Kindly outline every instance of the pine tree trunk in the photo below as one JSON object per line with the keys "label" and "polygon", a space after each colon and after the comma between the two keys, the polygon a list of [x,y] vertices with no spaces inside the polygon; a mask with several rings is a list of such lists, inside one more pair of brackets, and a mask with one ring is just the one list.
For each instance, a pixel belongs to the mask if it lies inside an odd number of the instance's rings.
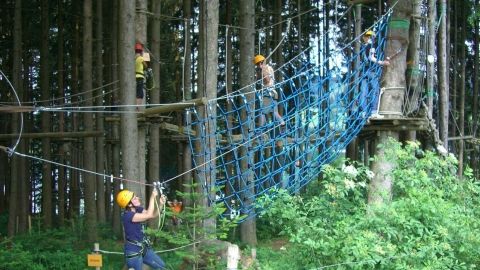
{"label": "pine tree trunk", "polygon": [[[65,97],[64,88],[64,72],[65,68],[64,59],[64,44],[65,46],[64,37],[64,5],[63,1],[58,1],[58,47],[57,52],[58,56],[57,60],[58,74],[58,87],[59,91],[58,96]],[[65,194],[66,190],[66,178],[67,174],[65,173],[67,169],[63,167],[59,167],[58,184],[58,223],[59,227],[63,227],[66,215],[65,216],[66,204]],[[66,151],[65,152],[66,147],[65,143],[61,143],[59,147],[59,163],[66,164],[66,157],[65,159]],[[65,132],[65,113],[59,111],[59,132]]]}
{"label": "pine tree trunk", "polygon": [[[466,50],[465,41],[458,44],[460,51],[459,55],[460,73],[459,79],[460,83],[459,88],[459,95],[458,99],[459,103],[458,107],[459,115],[459,119],[458,124],[460,136],[465,136],[465,100],[466,74]],[[466,23],[467,13],[466,3],[462,1],[459,1],[459,7],[462,20],[461,30],[460,35],[460,41],[463,41],[467,39]],[[460,139],[458,146],[458,175],[460,178],[463,176],[464,156],[464,140]]]}
{"label": "pine tree trunk", "polygon": [[[28,162],[27,159],[22,158],[19,160],[20,166],[18,174],[19,176],[17,180],[18,182],[18,196],[15,201],[18,203],[17,210],[18,221],[17,228],[17,233],[20,234],[26,233],[28,230],[28,219],[30,207],[29,197],[30,183],[30,170],[26,170]],[[28,153],[28,144],[30,140],[23,140],[18,146],[19,152],[24,153]]]}
{"label": "pine tree trunk", "polygon": [[[192,13],[191,0],[183,0],[183,9],[185,21],[185,48],[184,63],[183,67],[184,71],[183,82],[183,88],[185,95],[185,100],[189,100],[192,99],[192,76],[191,67],[192,63],[191,56],[192,58],[191,49],[191,19]],[[182,182],[187,185],[182,186],[182,192],[188,193],[192,191],[189,186],[192,182],[192,174],[190,171],[192,168],[192,163],[191,150],[188,142],[185,142],[183,150],[183,156],[184,172],[186,172],[183,177]],[[183,202],[185,206],[192,206],[192,202],[188,198],[184,198]],[[185,115],[185,120],[187,120],[186,117],[189,117],[189,113]]]}
{"label": "pine tree trunk", "polygon": [[[112,1],[111,6],[112,13],[111,14],[111,41],[110,46],[111,48],[110,55],[111,62],[110,69],[111,82],[118,82],[119,77],[118,66],[118,43],[119,37],[118,33],[119,19],[119,5],[117,1]],[[120,154],[121,150],[120,139],[120,127],[117,121],[112,122],[112,173],[115,176],[120,176]],[[122,237],[122,226],[120,222],[120,212],[121,210],[117,204],[113,201],[112,225],[114,233],[118,238]],[[112,104],[117,105],[121,103],[121,98],[117,91],[112,91]],[[113,193],[114,199],[120,190],[120,181],[114,179],[113,184]],[[119,83],[112,86],[112,90],[117,86],[121,87]]]}
{"label": "pine tree trunk", "polygon": [[[479,75],[480,58],[480,54],[479,56],[480,51],[479,38],[480,33],[479,32],[479,24],[475,24],[474,29],[474,37],[473,41],[474,53],[474,58],[473,65],[474,63],[473,80],[473,94],[472,98],[473,98],[472,110],[473,130],[473,136],[476,137],[478,126],[478,114],[479,84],[480,80],[479,79],[480,73]],[[473,151],[472,151],[470,156],[471,162],[471,166],[473,170],[476,177],[478,177],[478,151],[477,147],[473,147]],[[475,6],[478,7],[479,5],[479,1],[475,0]]]}
{"label": "pine tree trunk", "polygon": [[[41,10],[42,18],[42,30],[40,66],[40,86],[42,90],[42,100],[50,100],[50,85],[49,80],[50,76],[49,67],[49,34],[50,26],[49,21],[48,0],[42,0],[42,6]],[[44,221],[44,227],[47,229],[52,227],[53,223],[53,217],[52,194],[53,189],[52,176],[51,177],[52,171],[50,163],[44,163],[42,166],[42,213]],[[51,155],[50,138],[42,138],[42,154],[44,159],[51,160]],[[41,117],[42,127],[42,132],[50,132],[51,126],[50,113],[44,112]],[[51,104],[42,104],[48,106]]]}
{"label": "pine tree trunk", "polygon": [[[7,165],[8,165],[7,155],[4,151],[0,151],[0,172],[4,172],[0,177],[0,213],[2,213],[6,212],[7,204],[7,192],[9,191],[7,183],[9,174],[10,176],[9,170]],[[6,133],[3,127],[1,130],[2,132]]]}
{"label": "pine tree trunk", "polygon": [[[153,71],[155,86],[149,91],[150,95],[150,100],[152,104],[160,104],[160,73],[161,71],[159,62],[154,59],[160,59],[160,52],[161,54],[160,43],[161,21],[157,18],[161,13],[161,0],[154,0],[152,3],[152,11],[155,15],[151,21],[151,30],[150,34],[151,40],[151,52],[154,57],[150,56],[152,60],[149,64]],[[160,157],[161,153],[160,144],[160,131],[158,123],[151,123],[149,131],[148,165],[148,179],[150,179],[149,183],[160,180],[160,169],[161,161]],[[158,218],[150,219],[149,223],[152,227],[156,223],[158,223]]]}
{"label": "pine tree trunk", "polygon": [[[457,30],[452,33],[454,42],[451,46],[447,45],[447,51],[450,50],[451,52],[450,60],[447,61],[452,63],[451,68],[452,69],[451,74],[452,79],[449,90],[449,118],[451,114],[452,123],[456,123],[458,120],[458,108],[459,82],[458,78],[459,74],[459,42],[455,42],[460,38]],[[454,29],[459,29],[458,20],[459,5],[459,1],[455,1],[457,2],[452,3],[453,6],[452,10],[447,11],[451,14],[453,26]],[[449,125],[449,136],[454,137],[458,135],[458,130],[456,124],[451,124],[453,125]],[[458,141],[454,141],[451,146],[452,152],[458,154],[457,147],[458,145]],[[449,74],[449,68],[447,68],[447,74]],[[448,31],[449,25],[447,25],[447,33]],[[450,21],[446,22],[450,24]]]}
{"label": "pine tree trunk", "polygon": [[447,23],[446,0],[440,0],[440,23],[438,37],[438,69],[439,91],[439,114],[438,118],[439,124],[439,133],[440,139],[443,143],[446,149],[448,149],[448,121],[449,99],[449,87],[448,70],[447,68],[448,64],[447,41],[448,37],[447,30]]}
{"label": "pine tree trunk", "polygon": [[[205,76],[204,87],[207,100],[211,100],[217,98],[217,81],[218,59],[218,34],[219,12],[219,4],[218,0],[208,0],[205,4],[205,32],[204,30],[205,51],[208,56],[204,59],[205,69]],[[206,133],[209,139],[206,146],[210,154],[206,156],[208,161],[210,161],[207,165],[207,169],[205,177],[205,181],[210,188],[209,193],[210,198],[215,198],[215,192],[213,188],[215,186],[216,178],[215,162],[216,158],[216,138],[215,134],[216,130],[216,123],[214,120],[210,120],[207,124]],[[212,217],[204,221],[204,225],[206,232],[214,232],[216,227],[216,218]],[[216,119],[216,115],[209,115],[207,119]],[[204,205],[207,209],[211,209],[210,205],[207,201]],[[209,114],[215,114],[215,110],[211,110]],[[216,108],[216,104],[211,104],[211,107]]]}
{"label": "pine tree trunk", "polygon": [[[8,197],[10,198],[9,203],[9,209],[8,211],[9,215],[7,229],[8,236],[14,236],[16,233],[16,223],[17,217],[20,213],[20,208],[17,199],[21,193],[19,183],[23,180],[19,177],[20,171],[24,169],[21,165],[21,157],[13,156],[10,167],[10,192]],[[20,98],[23,94],[23,84],[21,83],[22,51],[22,1],[20,0],[15,2],[14,31],[14,57],[12,75],[12,82],[13,86],[20,95]],[[13,114],[11,125],[11,133],[18,133],[20,126],[20,114]],[[16,144],[16,139],[11,142],[12,146]],[[7,168],[3,168],[2,172],[7,172]],[[7,164],[7,160],[5,157],[5,164]],[[5,177],[9,174],[5,173]],[[2,157],[5,156],[2,152]],[[21,149],[14,149],[18,151]]]}
{"label": "pine tree trunk", "polygon": [[[401,26],[406,24],[404,24],[397,24],[397,27],[390,27],[388,36],[396,37],[388,40],[386,46],[386,52],[395,52],[399,51],[398,55],[392,59],[390,66],[384,67],[382,79],[383,83],[382,85],[386,90],[382,97],[380,107],[381,111],[387,111],[393,115],[402,113],[403,94],[406,88],[406,81],[405,72],[407,67],[406,63],[407,47],[409,43],[409,29]],[[385,155],[384,149],[375,147],[377,159],[372,164],[372,170],[375,174],[369,186],[368,193],[368,204],[372,206],[384,204],[391,202],[392,194],[393,179],[391,174],[396,161],[388,159]],[[396,3],[392,16],[397,20],[410,21],[412,13],[412,0],[404,0]],[[385,145],[390,138],[398,140],[400,134],[396,131],[377,131],[378,137],[377,145]],[[389,0],[390,7],[396,0]],[[389,117],[388,113],[385,117]]]}
{"label": "pine tree trunk", "polygon": [[[418,1],[413,1],[413,13],[412,15],[409,33],[410,41],[407,54],[407,91],[408,95],[405,100],[407,102],[404,106],[404,114],[408,116],[414,113],[416,113],[419,108],[419,101],[421,92],[420,77],[424,75],[420,72],[419,61],[419,52],[421,48],[420,38],[414,38],[420,36],[421,24],[421,3]],[[415,140],[416,132],[413,131],[407,136],[411,139]]]}
{"label": "pine tree trunk", "polygon": [[[146,45],[147,43],[147,18],[146,14],[147,10],[147,0],[136,0],[136,4],[135,25],[136,27],[135,32],[135,36],[136,42]],[[146,182],[146,148],[147,124],[142,124],[138,126],[138,142],[137,146],[138,156],[137,164],[138,168],[138,179],[142,182]],[[147,199],[145,186],[139,186],[140,192],[138,193],[141,198]],[[146,97],[147,93],[145,91],[144,96],[143,104],[146,104]]]}
{"label": "pine tree trunk", "polygon": [[[354,15],[354,24],[355,26],[353,35],[349,35],[357,37],[361,35],[362,31],[362,27],[361,23],[362,19],[362,6],[357,4],[352,12]],[[347,148],[346,157],[352,160],[358,160],[359,158],[358,152],[359,139],[355,137],[350,143]],[[360,57],[358,56],[355,60],[352,70],[357,70],[360,65]],[[360,47],[361,46],[360,42],[355,42],[354,53],[356,55],[359,55]],[[352,79],[351,83],[353,86],[355,82],[358,81],[358,76],[359,72],[355,72],[355,74]],[[364,149],[368,152],[366,145],[368,145],[368,141],[364,141],[366,142]],[[350,99],[354,99],[353,92],[350,97]],[[365,159],[365,162],[368,163],[368,159]],[[360,91],[357,88],[355,92]]]}
{"label": "pine tree trunk", "polygon": [[[82,82],[85,102],[85,106],[93,106],[93,100],[92,102],[93,95],[90,90],[93,88],[92,79],[92,42],[93,38],[92,33],[92,0],[85,0],[83,8],[83,47],[83,63]],[[95,192],[96,194],[96,177],[91,173],[83,173],[82,176],[84,187],[85,217],[85,225],[87,229],[87,239],[92,242],[96,240],[97,234],[97,209]],[[96,172],[96,158],[94,141],[94,137],[86,137],[84,140],[84,150],[83,161],[85,170]],[[84,113],[83,123],[85,131],[93,131],[94,125],[93,113]]]}
{"label": "pine tree trunk", "polygon": [[[96,26],[95,30],[96,40],[95,52],[96,68],[96,79],[95,88],[99,89],[97,93],[96,104],[99,108],[104,105],[103,101],[105,97],[102,95],[103,89],[103,68],[104,64],[103,59],[103,10],[102,6],[104,1],[96,1]],[[105,177],[100,175],[96,176],[97,211],[98,223],[106,223],[105,200]],[[96,171],[103,174],[105,173],[105,162],[106,158],[105,151],[105,141],[104,136],[96,137]],[[96,122],[96,130],[99,131],[104,132],[104,114],[98,113],[95,118]]]}
{"label": "pine tree trunk", "polygon": [[[251,92],[251,88],[245,87],[254,81],[254,67],[251,60],[255,53],[255,31],[255,4],[254,0],[246,0],[240,2],[239,16],[241,29],[239,38],[242,42],[240,49],[240,71],[239,77],[240,88],[247,92]],[[253,155],[248,151],[249,143],[241,148],[241,156],[249,157],[242,160],[240,165],[242,173],[242,183],[250,183],[245,186],[241,186],[240,190],[249,191],[245,194],[255,194],[254,189],[254,172],[249,168],[248,164],[253,164]],[[257,245],[256,226],[256,220],[252,213],[250,218],[240,224],[240,231],[241,241],[246,244],[253,246]],[[246,115],[251,112],[241,111],[241,121],[244,139],[248,136],[247,132],[252,132],[255,127],[254,121],[248,121],[255,118],[251,115]],[[252,198],[244,195],[241,199],[244,200],[245,208],[249,208],[254,203]],[[251,93],[245,94],[248,104],[252,104],[255,96]]]}
{"label": "pine tree trunk", "polygon": [[[436,0],[428,0],[428,55],[434,57],[435,60],[435,48],[436,26]],[[429,119],[433,119],[433,109],[434,85],[434,81],[435,65],[434,61],[430,61],[432,62],[427,62],[427,99],[428,115]]]}
{"label": "pine tree trunk", "polygon": [[[78,218],[80,214],[80,197],[81,193],[80,186],[80,174],[78,170],[72,170],[71,175],[69,186],[69,195],[71,204],[68,212],[70,218]],[[71,54],[72,54],[72,83],[71,87],[72,91],[72,95],[76,95],[80,93],[78,82],[79,82],[80,50],[81,45],[80,32],[79,28],[75,28],[74,33],[74,42]],[[75,167],[80,167],[81,163],[80,156],[76,146],[75,148],[72,148],[72,165]],[[79,116],[77,113],[73,113],[72,117],[72,121],[73,131],[79,131],[78,122]],[[74,11],[78,13],[82,13],[82,7],[80,1],[74,3]],[[80,16],[76,16],[74,20],[75,20],[75,25],[80,25],[82,22]],[[76,102],[80,101],[80,99],[75,99]]]}
{"label": "pine tree trunk", "polygon": [[[135,77],[131,74],[134,74],[134,55],[133,57],[135,38],[135,1],[129,0],[120,0],[119,12],[120,16],[119,23],[119,36],[118,53],[119,66],[118,70],[122,105],[131,105],[136,104],[135,99]],[[121,136],[122,170],[126,179],[139,180],[138,159],[138,125],[134,107],[129,106],[123,109],[130,113],[121,114]],[[144,187],[136,183],[129,182],[125,182],[123,186],[137,194],[144,194]],[[145,200],[147,198],[141,197]]]}

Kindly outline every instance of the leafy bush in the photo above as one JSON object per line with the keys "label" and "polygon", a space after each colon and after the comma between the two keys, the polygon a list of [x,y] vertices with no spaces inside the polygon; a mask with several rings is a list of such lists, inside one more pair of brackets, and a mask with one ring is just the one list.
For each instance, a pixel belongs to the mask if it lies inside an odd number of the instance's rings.
{"label": "leafy bush", "polygon": [[480,212],[479,189],[478,182],[474,181],[471,170],[467,169],[463,181],[456,178],[456,159],[452,156],[443,157],[427,151],[420,159],[414,154],[419,151],[418,143],[410,143],[403,147],[397,142],[392,141],[383,146],[387,159],[397,162],[393,173],[394,183],[393,198],[390,203],[374,207],[367,205],[367,190],[368,180],[373,176],[368,169],[358,164],[340,167],[324,166],[322,181],[311,183],[307,190],[317,190],[319,194],[305,198],[291,196],[284,192],[274,197],[264,197],[262,203],[271,205],[263,215],[270,225],[289,237],[290,241],[298,246],[295,255],[303,269],[314,269],[321,266],[331,266],[337,269],[473,269],[480,264],[479,238],[480,226],[476,219]]}
{"label": "leafy bush", "polygon": [[[0,242],[0,269],[14,270],[19,269],[49,270],[54,269],[88,269],[87,264],[87,254],[91,252],[92,244],[84,241],[81,237],[77,237],[70,229],[59,229],[40,232],[34,232],[16,237],[11,239],[6,239]],[[121,269],[123,265],[123,255],[103,255],[103,269]],[[120,251],[122,248],[122,244],[111,241],[108,243],[101,243],[101,246],[109,247],[108,249]]]}

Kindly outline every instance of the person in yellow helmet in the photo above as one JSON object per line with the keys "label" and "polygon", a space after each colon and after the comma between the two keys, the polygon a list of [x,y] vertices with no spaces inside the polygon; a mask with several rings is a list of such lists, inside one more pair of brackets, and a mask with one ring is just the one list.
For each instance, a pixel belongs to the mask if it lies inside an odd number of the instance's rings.
{"label": "person in yellow helmet", "polygon": [[384,60],[379,60],[376,55],[376,51],[374,45],[375,31],[369,30],[363,34],[362,39],[361,53],[362,55],[363,61],[365,61],[365,65],[364,72],[361,76],[361,80],[360,87],[361,91],[360,100],[360,105],[362,108],[363,112],[367,112],[369,105],[373,107],[372,111],[371,118],[383,118],[383,115],[378,114],[379,100],[380,90],[379,79],[376,75],[377,68],[375,67],[382,66],[386,66],[390,65],[388,57]]}
{"label": "person in yellow helmet", "polygon": [[[141,105],[143,104],[144,92],[145,70],[147,69],[147,63],[144,58],[143,55],[143,45],[139,43],[135,43],[135,65],[136,87],[136,103],[137,105]],[[139,110],[138,106],[136,110]]]}
{"label": "person in yellow helmet", "polygon": [[256,67],[256,75],[257,79],[262,83],[261,93],[263,106],[259,125],[264,126],[266,119],[266,115],[273,112],[273,117],[281,124],[282,130],[285,126],[285,123],[278,111],[278,100],[279,96],[277,91],[274,88],[274,73],[273,68],[269,65],[265,63],[266,60],[264,56],[259,54],[253,58],[253,62]]}
{"label": "person in yellow helmet", "polygon": [[[154,189],[150,196],[148,209],[146,211],[141,205],[140,197],[135,196],[134,192],[127,190],[121,190],[116,197],[117,204],[124,210],[122,217],[122,223],[124,227],[125,240],[124,251],[127,265],[129,269],[141,270],[144,264],[148,265],[153,269],[165,269],[165,264],[161,258],[155,253],[148,238],[144,233],[147,221],[158,216],[158,212],[155,209],[155,200],[158,195],[157,189]],[[160,198],[160,210],[166,201],[166,197],[163,194]]]}

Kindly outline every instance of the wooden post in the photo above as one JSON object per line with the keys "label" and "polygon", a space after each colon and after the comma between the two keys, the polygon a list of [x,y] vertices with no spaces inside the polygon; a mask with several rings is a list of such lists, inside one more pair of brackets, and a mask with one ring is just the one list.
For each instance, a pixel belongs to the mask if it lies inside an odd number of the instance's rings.
{"label": "wooden post", "polygon": [[[98,254],[99,252],[99,243],[94,243],[94,251],[93,249],[94,253]],[[99,267],[94,268],[97,270],[98,270],[102,269]]]}
{"label": "wooden post", "polygon": [[87,254],[87,263],[88,267],[95,267],[95,269],[100,270],[103,265],[102,256],[100,253],[99,244],[100,243],[94,243],[93,253],[91,254]]}
{"label": "wooden post", "polygon": [[238,262],[240,258],[240,253],[238,245],[233,244],[229,244],[228,246],[227,255],[227,270],[237,270],[238,268]]}

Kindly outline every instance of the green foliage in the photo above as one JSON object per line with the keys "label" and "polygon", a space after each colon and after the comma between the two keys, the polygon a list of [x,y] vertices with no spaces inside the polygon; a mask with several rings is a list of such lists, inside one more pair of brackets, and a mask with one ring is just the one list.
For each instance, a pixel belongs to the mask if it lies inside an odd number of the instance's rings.
{"label": "green foliage", "polygon": [[260,244],[257,250],[257,258],[261,263],[261,267],[258,269],[266,270],[289,269],[297,269],[300,264],[301,266],[301,261],[298,260],[297,253],[296,251],[300,249],[302,246],[291,245],[293,244],[288,245],[288,249],[284,247],[279,250],[277,249],[271,248],[271,243],[266,242],[268,243]]}
{"label": "green foliage", "polygon": [[[91,253],[93,247],[93,243],[85,242],[78,232],[72,231],[71,228],[58,229],[39,232],[32,231],[28,234],[20,235],[13,238],[4,239],[0,244],[0,269],[33,269],[37,270],[44,269],[88,269],[87,264],[87,254]],[[110,255],[103,254],[103,269],[121,269],[123,265],[123,255],[114,254]],[[109,240],[105,241],[100,241],[100,247],[112,251],[122,251],[123,243]]]}
{"label": "green foliage", "polygon": [[8,215],[9,215],[7,211],[6,211],[1,214],[0,215],[0,236],[4,236],[7,235],[8,221]]}
{"label": "green foliage", "polygon": [[[183,247],[174,251],[175,255],[185,261],[207,263],[209,269],[216,269],[216,267],[224,268],[224,262],[219,261],[216,255],[217,251],[214,247],[204,246],[199,242],[206,240],[217,239],[226,239],[228,235],[228,231],[237,226],[236,220],[230,220],[217,217],[226,210],[223,204],[217,204],[210,207],[195,204],[193,205],[184,205],[182,212],[175,214],[181,222],[177,225],[172,225],[171,220],[174,214],[170,208],[166,207],[166,217],[165,222],[168,226],[165,230],[153,229],[147,229],[146,233],[158,240],[156,242],[165,249],[170,248],[174,249],[179,247]],[[204,198],[204,194],[197,192],[198,188],[198,184],[190,184],[186,185],[191,192],[184,193],[177,190],[177,196],[182,201],[200,201]],[[205,220],[216,220],[216,225],[213,231],[210,228],[202,226]],[[193,243],[197,242],[197,246],[202,246],[201,250],[197,248],[197,253],[193,252]]]}
{"label": "green foliage", "polygon": [[66,230],[52,230],[47,232],[37,233],[34,232],[30,234],[19,236],[13,239],[7,239],[0,244],[0,265],[5,269],[81,269],[85,268],[88,249],[81,249],[78,245],[79,241]]}
{"label": "green foliage", "polygon": [[354,169],[348,166],[337,167],[327,166],[323,167],[323,181],[311,183],[307,190],[316,190],[318,194],[303,198],[282,192],[274,197],[264,197],[261,203],[270,205],[262,215],[274,229],[289,237],[290,241],[296,245],[295,257],[304,270],[334,264],[336,269],[475,269],[480,263],[479,236],[480,226],[476,219],[480,211],[480,188],[478,182],[474,181],[471,170],[467,169],[463,180],[456,179],[457,160],[452,156],[443,157],[427,150],[421,159],[414,157],[419,148],[418,143],[409,143],[403,147],[397,142],[391,141],[387,144],[382,146],[387,159],[397,163],[392,173],[394,180],[393,199],[391,203],[374,207],[367,204],[367,187],[369,178],[373,176],[368,169],[356,163]]}

